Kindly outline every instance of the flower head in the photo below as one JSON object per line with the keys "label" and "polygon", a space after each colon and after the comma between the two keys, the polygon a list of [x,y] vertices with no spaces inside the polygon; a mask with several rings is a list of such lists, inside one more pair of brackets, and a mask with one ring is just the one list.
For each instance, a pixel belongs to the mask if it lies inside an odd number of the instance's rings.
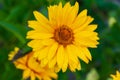
{"label": "flower head", "polygon": [[112,75],[110,76],[114,79],[112,80],[120,80],[120,72],[118,71],[116,71],[116,75]]}
{"label": "flower head", "polygon": [[64,5],[66,6],[62,6],[62,3],[59,3],[59,5],[49,6],[48,9],[48,19],[40,13],[36,11],[33,12],[35,16],[36,20],[30,21],[28,21],[28,26],[34,29],[30,31],[27,34],[27,38],[32,39],[28,44],[29,46],[33,48],[34,54],[33,56],[45,64],[41,65],[42,66],[48,65],[50,68],[57,67],[63,71],[64,73],[68,67],[71,71],[75,71],[76,69],[80,70],[81,68],[81,66],[79,60],[80,59],[87,63],[92,59],[91,55],[88,49],[88,47],[96,48],[97,43],[98,44],[97,40],[100,39],[96,36],[99,35],[95,32],[94,31],[97,27],[97,25],[95,24],[90,24],[93,20],[93,18],[89,16],[87,16],[87,11],[86,9],[81,12],[78,15],[79,6],[77,2],[76,2],[74,6],[71,6],[69,2]]}
{"label": "flower head", "polygon": [[57,74],[55,73],[53,69],[49,69],[47,66],[43,67],[40,67],[39,63],[36,59],[32,57],[34,52],[31,52],[26,55],[20,58],[15,61],[14,62],[14,63],[16,67],[17,68],[23,70],[23,79],[27,79],[30,78],[30,80],[35,80],[35,78],[38,78],[40,80],[52,80],[52,78],[56,79],[57,78]]}

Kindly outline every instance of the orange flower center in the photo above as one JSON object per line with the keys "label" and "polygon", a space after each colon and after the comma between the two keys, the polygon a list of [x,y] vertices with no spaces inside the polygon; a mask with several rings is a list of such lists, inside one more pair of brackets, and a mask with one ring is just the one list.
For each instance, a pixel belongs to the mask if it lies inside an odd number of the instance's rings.
{"label": "orange flower center", "polygon": [[72,29],[71,30],[68,26],[64,25],[56,29],[55,30],[54,35],[54,39],[60,44],[64,45],[65,46],[69,44],[72,44],[72,42],[74,39]]}

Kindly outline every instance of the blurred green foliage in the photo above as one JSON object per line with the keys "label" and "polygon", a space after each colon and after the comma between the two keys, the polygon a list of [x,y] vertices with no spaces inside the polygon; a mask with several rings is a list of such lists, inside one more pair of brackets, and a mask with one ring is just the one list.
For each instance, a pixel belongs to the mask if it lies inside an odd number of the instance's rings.
{"label": "blurred green foliage", "polygon": [[[77,71],[73,73],[72,74],[69,70],[66,72],[65,73],[59,72],[59,76],[58,80],[88,80],[89,75],[90,77],[96,75],[100,78],[95,80],[107,80],[110,76],[110,74],[114,74],[116,70],[120,70],[120,1],[118,0],[0,0],[0,80],[22,80],[22,71],[15,68],[15,66],[9,61],[8,60],[8,55],[11,50],[13,50],[14,47],[17,46],[21,48],[26,51],[29,50],[26,46],[26,43],[29,41],[25,39],[26,33],[29,29],[27,25],[27,21],[29,20],[33,20],[34,19],[33,12],[35,10],[39,11],[44,14],[47,18],[47,6],[57,4],[61,1],[64,4],[69,1],[70,1],[72,5],[77,1],[78,1],[80,6],[80,10],[78,11],[82,11],[84,9],[88,9],[88,15],[91,15],[95,19],[93,23],[99,24],[98,25],[98,29],[96,30],[99,34],[100,40],[99,39],[100,44],[99,44],[97,49],[90,49],[93,59],[89,64],[86,64],[81,61],[82,66],[82,70],[81,71]],[[94,71],[92,71],[93,69],[94,67]]]}

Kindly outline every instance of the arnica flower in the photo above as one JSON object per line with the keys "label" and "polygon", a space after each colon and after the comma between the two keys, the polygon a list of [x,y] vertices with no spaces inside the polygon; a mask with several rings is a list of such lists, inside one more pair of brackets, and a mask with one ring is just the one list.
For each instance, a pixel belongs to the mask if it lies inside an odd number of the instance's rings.
{"label": "arnica flower", "polygon": [[33,57],[33,53],[35,52],[31,52],[26,55],[20,58],[19,58],[13,62],[15,64],[16,68],[23,70],[23,79],[26,79],[24,80],[28,79],[32,80],[36,80],[37,77],[39,80],[52,80],[52,78],[57,79],[57,75],[54,71],[53,69],[49,69],[47,66],[43,67],[40,67],[39,62],[34,58]]}
{"label": "arnica flower", "polygon": [[78,15],[79,6],[77,1],[74,6],[71,6],[69,2],[63,6],[62,3],[59,3],[59,5],[55,5],[51,6],[48,7],[48,18],[47,18],[40,13],[36,11],[33,12],[36,19],[37,20],[34,20],[28,21],[28,26],[33,29],[27,33],[27,37],[28,39],[32,39],[28,44],[28,46],[32,47],[34,52],[34,57],[43,62],[44,63],[42,66],[48,65],[50,68],[57,67],[63,71],[64,73],[68,67],[71,71],[75,71],[76,69],[81,70],[81,66],[79,60],[80,59],[87,63],[92,59],[91,55],[88,49],[89,47],[94,48],[96,48],[98,43],[97,40],[100,39],[96,36],[99,35],[95,32],[94,31],[97,27],[97,25],[95,24],[90,24],[93,20],[93,18],[89,16],[87,16],[87,11],[86,9],[81,12]]}
{"label": "arnica flower", "polygon": [[118,71],[116,71],[116,75],[112,75],[110,76],[114,79],[112,80],[120,80],[120,72]]}

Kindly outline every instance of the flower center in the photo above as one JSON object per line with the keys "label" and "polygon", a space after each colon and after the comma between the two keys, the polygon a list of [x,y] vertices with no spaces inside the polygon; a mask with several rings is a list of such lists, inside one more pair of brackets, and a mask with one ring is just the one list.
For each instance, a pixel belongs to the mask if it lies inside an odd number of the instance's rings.
{"label": "flower center", "polygon": [[72,44],[73,39],[74,41],[73,33],[71,29],[65,25],[64,25],[56,29],[55,30],[54,35],[54,39],[60,44],[64,45],[65,46],[69,44]]}

